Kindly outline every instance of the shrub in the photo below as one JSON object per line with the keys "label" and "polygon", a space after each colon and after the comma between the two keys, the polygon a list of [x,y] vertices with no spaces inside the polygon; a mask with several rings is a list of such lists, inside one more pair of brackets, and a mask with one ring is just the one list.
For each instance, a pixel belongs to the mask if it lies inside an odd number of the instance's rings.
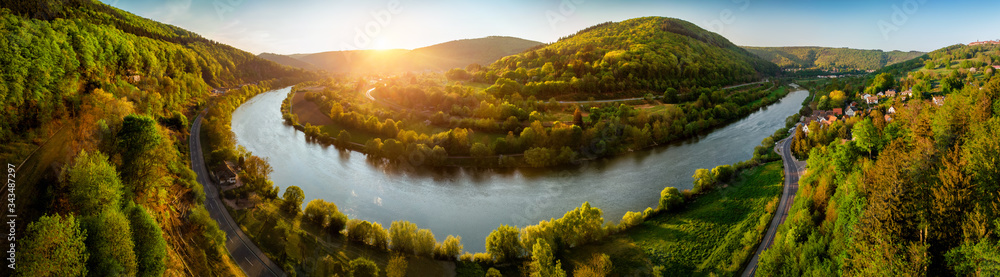
{"label": "shrub", "polygon": [[665,187],[661,192],[661,197],[659,203],[658,209],[664,211],[668,211],[672,210],[684,203],[684,197],[680,194],[676,188],[672,187]]}

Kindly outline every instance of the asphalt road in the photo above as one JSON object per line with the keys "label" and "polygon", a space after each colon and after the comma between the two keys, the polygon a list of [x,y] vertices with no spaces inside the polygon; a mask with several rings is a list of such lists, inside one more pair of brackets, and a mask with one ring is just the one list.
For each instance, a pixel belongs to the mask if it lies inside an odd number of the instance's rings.
{"label": "asphalt road", "polygon": [[747,277],[754,276],[757,266],[760,254],[772,245],[778,226],[783,223],[788,214],[798,188],[798,181],[800,177],[804,172],[806,166],[806,162],[796,160],[790,151],[792,138],[790,137],[780,141],[775,147],[775,151],[781,154],[784,166],[785,175],[784,187],[779,205],[776,210],[777,214],[772,219],[763,240],[741,276]]}
{"label": "asphalt road", "polygon": [[206,194],[205,206],[213,219],[217,221],[219,226],[226,234],[226,246],[231,256],[247,276],[253,277],[262,276],[273,276],[284,277],[285,273],[260,250],[242,231],[226,209],[219,196],[218,188],[214,183],[209,181],[208,172],[206,168],[200,140],[200,129],[205,110],[198,115],[191,128],[189,142],[192,169],[196,172],[198,182],[202,184]]}

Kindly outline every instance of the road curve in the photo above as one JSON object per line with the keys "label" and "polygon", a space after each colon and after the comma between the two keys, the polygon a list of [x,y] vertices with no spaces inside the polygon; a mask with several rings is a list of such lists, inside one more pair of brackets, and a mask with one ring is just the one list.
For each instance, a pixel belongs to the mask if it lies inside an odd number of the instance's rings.
{"label": "road curve", "polygon": [[203,187],[206,195],[205,206],[212,218],[218,222],[219,228],[226,232],[226,247],[231,256],[247,276],[253,277],[264,276],[271,276],[284,277],[285,273],[260,250],[242,231],[226,209],[219,196],[218,189],[214,183],[209,181],[208,172],[206,168],[200,140],[200,132],[203,116],[207,110],[200,112],[192,125],[189,138],[189,143],[192,169],[197,173],[197,180]]}
{"label": "road curve", "polygon": [[[741,276],[747,277],[754,276],[758,263],[760,254],[765,250],[769,248],[773,242],[778,226],[783,223],[788,214],[798,188],[798,182],[799,178],[804,172],[806,164],[804,161],[799,161],[790,153],[792,137],[789,137],[780,141],[775,147],[775,151],[781,154],[783,162],[785,175],[782,195],[774,217],[772,219],[762,241]],[[799,128],[797,124],[795,128]]]}

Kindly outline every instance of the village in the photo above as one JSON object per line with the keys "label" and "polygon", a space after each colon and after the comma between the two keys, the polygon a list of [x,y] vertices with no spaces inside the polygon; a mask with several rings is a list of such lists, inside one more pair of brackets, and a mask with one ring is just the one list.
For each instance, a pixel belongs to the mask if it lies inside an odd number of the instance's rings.
{"label": "village", "polygon": [[[909,89],[898,93],[895,89],[890,89],[873,95],[869,94],[861,94],[860,98],[864,103],[864,107],[855,101],[850,102],[842,108],[836,108],[829,110],[819,110],[813,111],[811,115],[807,117],[803,115],[800,119],[802,131],[808,134],[810,123],[815,122],[823,126],[828,126],[840,120],[856,116],[863,109],[865,114],[870,114],[873,109],[876,109],[880,101],[886,101],[895,99],[899,99],[899,103],[904,103],[909,99],[913,98],[913,92]],[[893,121],[892,115],[896,113],[896,107],[891,105],[886,110],[883,116],[886,123]],[[943,106],[945,102],[945,96],[932,96],[932,103],[937,106]]]}

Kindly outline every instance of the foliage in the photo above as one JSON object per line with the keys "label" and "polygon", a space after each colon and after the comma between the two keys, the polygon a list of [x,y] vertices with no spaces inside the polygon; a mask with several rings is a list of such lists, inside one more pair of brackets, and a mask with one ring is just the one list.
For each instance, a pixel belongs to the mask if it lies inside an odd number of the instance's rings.
{"label": "foliage", "polygon": [[520,244],[519,239],[519,230],[515,227],[506,225],[502,225],[490,233],[486,240],[486,251],[495,259],[497,263],[504,263],[512,261],[518,258],[522,255],[523,249]]}
{"label": "foliage", "polygon": [[405,277],[408,264],[405,256],[399,255],[394,255],[390,260],[386,268],[386,273],[388,277]]}
{"label": "foliage", "polygon": [[129,221],[118,209],[107,209],[87,220],[86,225],[88,235],[86,242],[88,251],[91,255],[89,260],[90,275],[97,276],[105,276],[122,275],[133,276],[137,274],[137,259],[134,251],[135,246]]}
{"label": "foliage", "polygon": [[132,237],[135,247],[134,251],[137,256],[137,276],[162,276],[166,267],[167,246],[163,236],[162,230],[153,217],[149,214],[144,207],[136,205],[129,212],[129,216],[132,233]]}
{"label": "foliage", "polygon": [[335,204],[321,199],[314,199],[308,203],[303,213],[304,219],[313,224],[324,229],[329,233],[333,235],[339,235],[346,225],[348,220],[347,216],[340,212]]}
{"label": "foliage", "polygon": [[659,204],[657,209],[664,211],[670,211],[678,207],[683,204],[684,200],[682,195],[676,188],[672,187],[666,187],[660,192],[660,197]]}
{"label": "foliage", "polygon": [[350,269],[349,276],[354,277],[375,277],[379,276],[379,272],[380,270],[377,265],[373,261],[363,258],[358,258],[351,261],[349,265]]}
{"label": "foliage", "polygon": [[293,215],[297,215],[301,210],[301,206],[305,195],[301,188],[294,186],[287,187],[283,196],[283,209],[288,213]]}
{"label": "foliage", "polygon": [[83,276],[87,275],[86,265],[88,261],[89,255],[84,242],[87,237],[87,232],[81,229],[79,223],[73,215],[62,216],[57,215],[39,217],[38,221],[30,223],[20,245],[19,251],[25,254],[18,258],[17,271],[18,276]]}
{"label": "foliage", "polygon": [[538,239],[533,247],[532,254],[532,260],[528,267],[530,267],[529,272],[531,277],[565,277],[566,275],[562,268],[560,260],[555,260],[553,256],[552,249],[543,239]]}
{"label": "foliage", "polygon": [[[673,87],[710,87],[755,81],[762,75],[772,75],[777,73],[777,67],[730,43],[727,39],[682,20],[660,17],[644,17],[613,23],[604,23],[585,29],[551,44],[516,55],[505,57],[490,66],[490,71],[474,76],[476,81],[486,81],[496,78],[507,78],[525,85],[523,95],[533,95],[542,99],[575,90],[590,94],[623,91],[652,91],[661,92]],[[646,93],[635,93],[640,96]]]}
{"label": "foliage", "polygon": [[908,52],[896,51],[885,52],[881,50],[867,50],[843,48],[811,47],[743,47],[752,53],[774,63],[783,68],[819,69],[828,70],[875,70],[919,57],[925,53],[913,51]]}
{"label": "foliage", "polygon": [[78,214],[85,215],[98,214],[106,209],[118,209],[121,204],[123,186],[114,167],[108,161],[106,156],[100,152],[89,153],[81,151],[74,160],[65,173],[65,178],[69,192],[69,199],[77,208]]}

